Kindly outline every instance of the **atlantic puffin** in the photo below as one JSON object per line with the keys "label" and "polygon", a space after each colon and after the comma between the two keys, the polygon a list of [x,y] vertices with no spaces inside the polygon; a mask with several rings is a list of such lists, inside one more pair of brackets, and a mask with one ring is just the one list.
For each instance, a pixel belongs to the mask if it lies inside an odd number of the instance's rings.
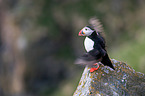
{"label": "atlantic puffin", "polygon": [[[108,53],[107,55],[107,50],[105,49],[106,47],[104,38],[101,36],[100,32],[102,32],[102,26],[98,20],[99,19],[94,18],[92,19],[90,19],[89,24],[90,22],[90,26],[86,26],[80,31],[78,35],[81,36],[86,36],[85,40],[84,41],[84,45],[86,52],[85,54],[78,59],[77,59],[76,63],[78,64],[82,64],[87,65],[93,67],[90,70],[90,72],[93,72],[99,68],[98,62],[100,62],[104,65],[108,66],[115,70],[115,69],[112,64],[110,59],[109,58]],[[97,65],[98,65],[98,67],[97,68],[92,66]]]}

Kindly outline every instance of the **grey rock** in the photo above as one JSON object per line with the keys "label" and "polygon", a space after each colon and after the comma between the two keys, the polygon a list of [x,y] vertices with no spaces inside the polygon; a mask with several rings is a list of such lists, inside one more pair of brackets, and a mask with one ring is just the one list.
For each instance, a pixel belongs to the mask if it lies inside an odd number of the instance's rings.
{"label": "grey rock", "polygon": [[145,96],[145,76],[143,73],[137,72],[132,68],[125,63],[112,59],[113,66],[115,67],[115,70],[111,69],[110,67],[104,66],[100,63],[100,68],[92,73],[90,73],[90,69],[87,65],[86,68],[85,68],[78,86],[73,96]]}

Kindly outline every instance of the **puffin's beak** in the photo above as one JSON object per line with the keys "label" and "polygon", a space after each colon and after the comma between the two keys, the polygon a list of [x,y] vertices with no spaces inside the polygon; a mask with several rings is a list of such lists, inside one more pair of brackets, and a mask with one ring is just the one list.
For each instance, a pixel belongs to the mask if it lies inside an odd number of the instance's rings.
{"label": "puffin's beak", "polygon": [[80,36],[84,36],[85,33],[81,30],[78,35]]}

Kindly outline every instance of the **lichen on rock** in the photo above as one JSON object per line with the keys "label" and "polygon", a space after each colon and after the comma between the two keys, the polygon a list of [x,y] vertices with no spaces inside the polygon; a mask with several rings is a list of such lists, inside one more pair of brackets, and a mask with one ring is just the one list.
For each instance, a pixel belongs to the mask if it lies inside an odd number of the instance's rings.
{"label": "lichen on rock", "polygon": [[87,65],[82,75],[81,79],[77,88],[73,96],[145,96],[145,75],[139,72],[137,72],[132,68],[125,63],[118,61],[114,59],[112,59],[113,66],[115,67],[115,70],[111,69],[110,67],[104,66],[100,63],[100,68],[96,71],[92,73],[90,73],[90,69]]}

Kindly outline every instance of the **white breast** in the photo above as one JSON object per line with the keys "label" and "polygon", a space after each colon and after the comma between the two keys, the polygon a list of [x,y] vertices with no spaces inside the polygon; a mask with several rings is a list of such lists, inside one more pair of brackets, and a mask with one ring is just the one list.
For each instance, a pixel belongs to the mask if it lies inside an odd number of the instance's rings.
{"label": "white breast", "polygon": [[94,40],[93,42],[90,38],[86,37],[84,43],[86,51],[88,52],[93,49],[94,44]]}

